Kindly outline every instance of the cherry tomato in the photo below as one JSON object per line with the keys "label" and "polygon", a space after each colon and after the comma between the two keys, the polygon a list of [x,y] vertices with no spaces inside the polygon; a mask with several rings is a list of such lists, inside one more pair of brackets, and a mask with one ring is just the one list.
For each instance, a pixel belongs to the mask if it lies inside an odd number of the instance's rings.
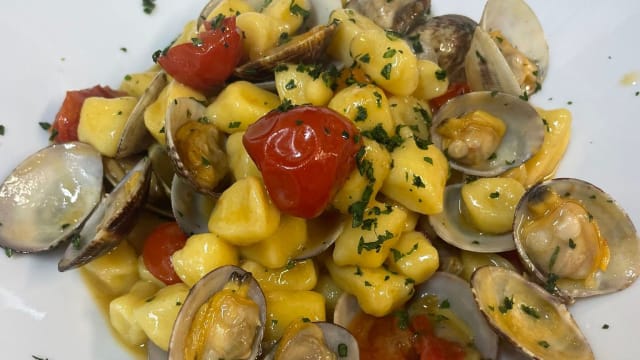
{"label": "cherry tomato", "polygon": [[443,105],[448,101],[453,98],[460,95],[467,93],[471,91],[467,83],[453,83],[449,85],[447,90],[444,94],[428,101],[431,107],[432,113],[434,113]]}
{"label": "cherry tomato", "polygon": [[223,84],[240,62],[243,52],[240,32],[236,26],[236,21],[235,17],[224,18],[219,27],[211,28],[211,24],[207,23],[208,30],[199,33],[197,37],[189,43],[180,44],[172,47],[164,54],[160,55],[157,60],[164,70],[179,82],[199,91],[208,92],[217,86]]}
{"label": "cherry tomato", "polygon": [[417,336],[413,345],[415,350],[420,356],[420,360],[463,360],[465,357],[465,350],[459,344],[436,336],[433,332],[432,327],[427,317],[423,315],[416,315],[411,320],[411,329],[415,332]]}
{"label": "cherry tomato", "polygon": [[181,230],[176,222],[169,222],[157,226],[146,239],[143,248],[142,254],[144,263],[147,269],[156,277],[168,285],[182,282],[176,273],[171,262],[171,256],[174,252],[183,248],[188,237]]}
{"label": "cherry tomato", "polygon": [[79,121],[81,109],[85,99],[89,97],[98,97],[113,98],[126,95],[126,93],[120,91],[114,90],[107,86],[96,85],[95,87],[79,90],[67,91],[66,96],[56,116],[52,125],[52,141],[60,143],[78,140],[77,129]]}
{"label": "cherry tomato", "polygon": [[356,163],[355,157],[362,145],[358,130],[347,118],[328,108],[305,105],[284,111],[274,110],[261,118],[249,127],[243,137],[243,144],[261,172],[270,198],[280,210],[291,215],[306,218],[317,217],[326,207],[349,174],[355,169]]}

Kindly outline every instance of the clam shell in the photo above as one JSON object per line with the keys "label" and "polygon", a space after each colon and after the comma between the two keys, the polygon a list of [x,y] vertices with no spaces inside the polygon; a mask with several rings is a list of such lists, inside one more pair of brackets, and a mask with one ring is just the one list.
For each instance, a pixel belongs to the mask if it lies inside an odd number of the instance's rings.
{"label": "clam shell", "polygon": [[319,25],[312,28],[306,32],[295,36],[289,41],[268,51],[263,57],[246,63],[236,68],[233,74],[240,78],[253,81],[260,81],[269,79],[273,77],[273,69],[278,65],[284,63],[315,63],[324,56],[325,50],[337,26],[334,22],[327,25]]}
{"label": "clam shell", "polygon": [[172,183],[171,194],[171,207],[175,218],[179,226],[185,234],[198,234],[208,232],[208,223],[211,212],[216,204],[217,198],[197,191],[193,188],[187,180],[178,176],[174,176]]}
{"label": "clam shell", "polygon": [[77,142],[50,145],[32,155],[15,168],[0,186],[0,246],[20,252],[37,252],[51,249],[69,237],[81,226],[100,200],[102,194],[103,168],[99,152],[89,145]]}
{"label": "clam shell", "polygon": [[432,140],[435,145],[441,149],[443,148],[441,136],[436,131],[437,127],[447,119],[460,116],[471,111],[482,110],[502,120],[506,126],[506,132],[492,159],[482,164],[468,165],[458,162],[454,159],[449,159],[449,163],[452,168],[469,175],[489,177],[498,175],[523,163],[536,153],[543,143],[545,127],[542,119],[533,107],[527,102],[513,95],[486,91],[468,93],[455,97],[442,106],[433,118],[431,130]]}
{"label": "clam shell", "polygon": [[328,211],[318,217],[307,220],[307,229],[308,239],[305,245],[305,247],[300,253],[295,256],[294,260],[301,260],[313,257],[323,252],[331,246],[337,239],[343,230],[344,219],[338,212]]}
{"label": "clam shell", "polygon": [[[337,358],[347,360],[360,360],[359,349],[357,341],[349,331],[343,327],[338,325],[326,322],[314,322],[322,331],[324,338],[324,342],[328,349],[338,356]],[[276,359],[275,354],[278,348],[277,344],[265,355],[264,360],[272,360]],[[279,358],[278,360],[287,360],[285,359]]]}
{"label": "clam shell", "polygon": [[369,18],[381,27],[399,33],[404,34],[417,25],[426,21],[430,10],[431,0],[397,0],[393,1],[383,0],[349,0],[344,8],[352,9]]}
{"label": "clam shell", "polygon": [[144,113],[147,107],[153,103],[167,84],[167,75],[161,70],[153,79],[148,87],[138,101],[127,120],[115,155],[116,158],[124,158],[144,151],[153,143],[153,139],[146,127],[144,123]]}
{"label": "clam shell", "polygon": [[260,307],[260,321],[262,325],[254,339],[252,355],[247,359],[255,359],[260,355],[264,326],[266,322],[266,301],[264,295],[257,282],[251,275],[251,274],[236,266],[228,265],[216,269],[207,274],[192,287],[179,312],[173,327],[169,345],[169,360],[182,360],[186,337],[189,332],[192,322],[200,307],[219,291],[223,289],[226,284],[233,279],[241,279],[238,281],[249,281],[249,286],[248,297]]}
{"label": "clam shell", "polygon": [[608,242],[610,254],[610,260],[606,271],[598,270],[595,278],[596,284],[592,286],[586,285],[584,281],[559,278],[555,283],[562,294],[571,298],[582,297],[611,293],[624,289],[636,281],[640,272],[640,239],[633,223],[624,210],[606,193],[594,185],[583,180],[567,178],[559,178],[544,182],[533,187],[527,191],[516,208],[514,223],[514,238],[518,253],[527,270],[543,283],[548,283],[548,272],[538,268],[527,253],[523,237],[523,225],[529,216],[528,203],[535,201],[536,195],[548,188],[562,197],[570,198],[582,204],[598,225],[601,234]]}
{"label": "clam shell", "polygon": [[537,359],[595,359],[590,346],[565,305],[538,285],[530,282],[515,272],[502,267],[486,266],[475,271],[471,280],[473,295],[481,311],[491,325],[505,338],[530,357]]}
{"label": "clam shell", "polygon": [[460,249],[477,252],[486,253],[502,252],[516,249],[512,232],[501,234],[490,234],[480,232],[467,222],[464,219],[461,212],[463,206],[461,198],[461,189],[464,184],[454,184],[446,187],[444,197],[444,206],[443,211],[437,214],[429,216],[429,221],[438,236],[448,243]]}
{"label": "clam shell", "polygon": [[75,240],[70,243],[58,265],[58,271],[65,271],[83,265],[115,248],[124,238],[134,225],[138,212],[145,202],[149,186],[151,171],[150,161],[146,157],[141,159],[138,163],[100,203],[87,220],[78,234],[74,234]]}
{"label": "clam shell", "polygon": [[[176,146],[176,133],[181,127],[191,121],[196,121],[205,118],[205,107],[197,101],[191,98],[177,98],[168,106],[165,124],[166,134],[167,151],[175,169],[175,173],[188,181],[194,189],[200,192],[208,194],[215,197],[219,195],[216,191],[215,187],[217,183],[213,185],[202,181],[199,181],[195,175],[191,173],[187,164],[182,158]],[[226,163],[226,156],[223,151],[223,146],[216,137],[222,137],[214,126],[211,132],[217,136],[207,139],[208,144],[201,144],[207,152],[207,157],[213,167],[219,160]],[[228,171],[228,164],[225,169],[220,169],[224,172]]]}

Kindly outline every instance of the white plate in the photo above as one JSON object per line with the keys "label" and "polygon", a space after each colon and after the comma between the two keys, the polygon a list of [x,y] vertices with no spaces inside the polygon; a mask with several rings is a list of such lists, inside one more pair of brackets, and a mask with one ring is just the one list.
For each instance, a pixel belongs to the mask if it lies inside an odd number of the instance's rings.
{"label": "white plate", "polygon": [[[190,0],[172,1],[159,0],[153,15],[144,15],[141,0],[131,1],[63,0],[53,1],[23,0],[3,2],[0,23],[3,42],[0,63],[2,78],[0,82],[0,124],[5,125],[5,135],[0,137],[0,179],[4,178],[22,159],[47,143],[48,134],[39,127],[38,122],[51,122],[67,89],[80,89],[99,84],[117,87],[125,74],[148,68],[154,50],[162,48],[178,33],[187,20],[196,17],[203,1]],[[613,3],[580,0],[548,1],[538,0],[531,3],[546,32],[551,51],[550,70],[542,91],[531,99],[534,104],[545,108],[568,107],[574,115],[573,132],[570,146],[557,175],[578,177],[598,185],[611,194],[628,212],[636,223],[640,216],[640,175],[637,145],[640,132],[640,100],[638,84],[621,85],[621,80],[626,73],[640,77],[637,21],[640,17],[640,2],[628,0]],[[132,357],[113,340],[106,322],[83,285],[78,272],[58,273],[56,267],[58,254],[7,258],[0,253],[0,358],[5,359],[32,359],[32,355],[52,360],[71,359],[124,359]],[[570,308],[599,359],[640,359],[640,343],[634,338],[640,322],[640,284],[636,283],[630,288],[616,294],[580,301]],[[434,1],[433,13],[457,12],[478,19],[484,2],[474,0]]]}

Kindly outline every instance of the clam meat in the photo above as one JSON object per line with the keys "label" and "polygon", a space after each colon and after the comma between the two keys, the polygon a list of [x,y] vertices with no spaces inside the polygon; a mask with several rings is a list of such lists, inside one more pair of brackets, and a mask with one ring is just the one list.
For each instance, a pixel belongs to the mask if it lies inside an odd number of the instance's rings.
{"label": "clam meat", "polygon": [[189,292],[174,324],[169,346],[169,360],[204,358],[205,359],[255,359],[261,354],[261,345],[266,319],[266,305],[264,296],[258,284],[251,274],[237,267],[229,265],[214,270],[199,280]]}
{"label": "clam meat", "polygon": [[575,179],[555,179],[540,184],[530,189],[523,197],[517,208],[514,223],[514,237],[518,252],[528,270],[544,283],[557,286],[568,297],[581,297],[618,291],[630,285],[637,278],[640,265],[640,243],[635,227],[624,211],[605,193],[593,185],[584,181]]}

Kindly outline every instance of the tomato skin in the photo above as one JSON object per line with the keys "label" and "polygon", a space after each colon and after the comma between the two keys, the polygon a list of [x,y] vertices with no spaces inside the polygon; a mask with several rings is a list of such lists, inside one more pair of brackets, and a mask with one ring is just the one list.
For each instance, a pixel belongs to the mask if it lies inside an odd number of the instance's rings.
{"label": "tomato skin", "polygon": [[362,145],[358,130],[347,118],[328,108],[305,105],[283,112],[275,110],[265,115],[249,127],[243,137],[243,143],[248,153],[262,173],[265,185],[272,201],[284,213],[303,218],[312,218],[321,214],[350,173],[355,169],[356,163],[355,157]]}
{"label": "tomato skin", "polygon": [[220,27],[208,29],[198,34],[198,41],[176,45],[168,49],[166,53],[159,56],[157,62],[166,72],[178,81],[194,89],[205,93],[224,83],[239,63],[243,53],[240,31],[236,26],[236,17],[224,18]]}
{"label": "tomato skin", "polygon": [[89,97],[96,97],[113,98],[127,95],[120,91],[114,90],[107,86],[96,85],[95,87],[79,90],[67,91],[65,98],[56,116],[52,125],[52,133],[56,134],[53,138],[53,142],[60,143],[78,140],[77,130],[80,116],[81,109],[85,99]]}
{"label": "tomato skin", "polygon": [[433,113],[437,112],[438,109],[448,101],[453,98],[460,95],[470,92],[471,90],[467,83],[453,83],[449,85],[449,86],[446,92],[442,95],[432,99],[429,102],[432,112]]}
{"label": "tomato skin", "polygon": [[145,241],[142,254],[145,267],[157,278],[162,281],[167,285],[169,285],[181,282],[181,280],[175,271],[171,262],[171,255],[178,250],[182,249],[186,243],[187,237],[176,222],[169,222],[158,225],[149,235]]}
{"label": "tomato skin", "polygon": [[414,339],[414,349],[420,356],[420,360],[464,360],[465,356],[465,350],[458,344],[436,336],[433,332],[433,329],[428,318],[423,315],[412,316],[410,328],[418,335]]}

